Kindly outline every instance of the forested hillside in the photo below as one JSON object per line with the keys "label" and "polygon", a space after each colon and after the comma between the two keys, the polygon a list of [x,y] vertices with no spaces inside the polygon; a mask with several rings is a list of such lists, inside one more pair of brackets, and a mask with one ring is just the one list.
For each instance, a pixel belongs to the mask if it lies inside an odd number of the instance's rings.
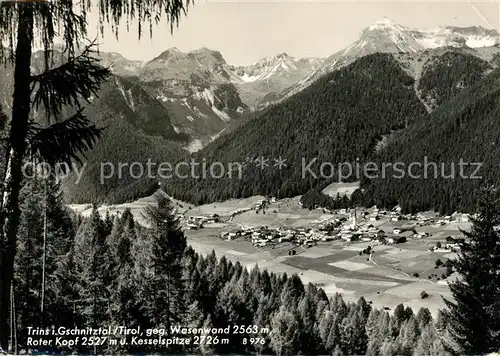
{"label": "forested hillside", "polygon": [[[190,156],[180,148],[185,137],[176,133],[169,121],[163,106],[138,86],[116,76],[103,87],[101,98],[94,98],[88,110],[99,126],[106,127],[103,139],[89,155],[82,179],[76,184],[76,175],[64,182],[68,200],[77,203],[120,203],[150,194],[156,189],[160,177],[147,177],[147,173],[139,174],[149,160],[155,163],[154,176],[159,163],[166,162],[175,168],[176,162],[195,162],[209,167],[216,162],[226,170],[233,163],[242,165],[241,180],[238,172],[231,177],[213,178],[209,172],[202,178],[193,178],[189,167],[183,166],[179,175],[187,174],[185,178],[173,177],[163,181],[165,189],[176,198],[197,204],[254,195],[274,195],[278,197],[289,197],[309,193],[307,206],[316,206],[314,192],[339,179],[341,163],[361,164],[374,161],[379,164],[400,162],[408,165],[416,159],[437,162],[449,173],[453,161],[457,172],[460,158],[469,162],[487,162],[480,172],[490,171],[487,176],[493,178],[496,171],[496,120],[498,96],[497,72],[491,73],[495,65],[459,50],[443,49],[426,57],[416,83],[400,58],[396,60],[391,54],[375,54],[364,57],[346,67],[327,75],[305,90],[284,102],[247,116],[240,126],[231,128],[203,150]],[[374,180],[370,185],[362,173],[344,171],[341,176],[345,182],[363,179],[367,194],[356,193],[348,204],[376,205],[391,207],[399,203],[410,210],[435,209],[450,213],[459,209],[469,211],[476,197],[474,192],[482,180],[439,179],[409,180],[394,179]],[[428,115],[416,91],[436,111]],[[101,171],[101,163],[112,162],[115,172]],[[101,182],[101,174],[114,176]],[[284,164],[280,170],[277,165],[280,158]],[[264,158],[264,168],[257,165]],[[136,165],[131,172],[130,167],[135,161]],[[141,109],[144,102],[147,112]]]}
{"label": "forested hillside", "polygon": [[418,85],[423,98],[433,109],[447,101],[467,87],[476,83],[482,79],[492,67],[489,63],[471,54],[465,53],[457,49],[448,49],[445,53],[441,55],[433,57],[425,63]]}
{"label": "forested hillside", "polygon": [[[103,135],[94,149],[86,153],[82,178],[76,183],[78,177],[73,174],[64,182],[65,198],[73,202],[94,203],[130,201],[149,194],[157,188],[157,181],[145,178],[137,179],[132,178],[128,167],[135,162],[145,163],[149,158],[153,161],[177,161],[187,154],[183,147],[187,145],[190,139],[187,134],[177,132],[172,123],[172,117],[164,105],[137,83],[118,75],[113,74],[101,87],[98,97],[89,97],[84,113],[99,128],[104,129]],[[13,83],[13,67],[8,63],[0,68],[0,102],[9,119],[11,114]],[[109,179],[100,184],[101,163],[113,162],[118,176],[118,162],[126,164],[121,178]],[[44,61],[43,52],[36,52],[33,61],[33,72],[38,73],[44,70]],[[43,106],[32,113],[34,121],[42,127],[47,125],[47,119]],[[61,65],[67,60],[61,53],[55,53],[53,66]],[[75,111],[63,107],[59,120],[68,119]],[[0,160],[4,160],[4,155],[0,155]]]}
{"label": "forested hillside", "polygon": [[[311,188],[326,183],[333,179],[320,179],[312,176],[302,177],[302,163],[318,158],[318,162],[330,162],[335,165],[342,162],[355,162],[358,157],[362,161],[370,157],[377,142],[388,132],[401,129],[409,125],[426,112],[414,91],[414,79],[404,72],[390,54],[375,54],[364,57],[347,67],[327,75],[310,87],[286,101],[268,109],[236,131],[220,138],[203,150],[193,156],[194,160],[200,162],[205,159],[208,167],[213,162],[220,162],[226,166],[230,163],[241,162],[244,166],[241,179],[186,179],[173,179],[165,182],[166,189],[177,198],[196,203],[261,194],[274,194],[280,197],[299,195]],[[268,159],[269,168],[263,170],[255,165],[255,160],[261,157]],[[286,160],[287,167],[280,170],[273,167],[274,160],[281,158]],[[310,168],[318,172],[318,163]],[[327,177],[330,172],[324,172]]]}
{"label": "forested hillside", "polygon": [[[421,178],[411,178],[407,175],[401,178],[395,178],[394,170],[388,169],[386,179],[365,180],[363,186],[366,191],[363,198],[366,205],[394,206],[399,203],[407,211],[417,211],[435,209],[445,213],[451,213],[457,210],[472,211],[479,192],[479,186],[489,183],[499,184],[500,127],[500,70],[497,69],[480,82],[467,89],[439,107],[431,115],[424,117],[406,130],[394,136],[390,143],[376,158],[376,162],[402,162],[406,168],[413,162],[424,164],[424,158],[430,163],[426,177],[424,168],[415,171]],[[460,160],[463,160],[463,174],[460,173]],[[437,163],[437,168],[431,163]]]}
{"label": "forested hillside", "polygon": [[[245,162],[241,179],[207,179],[168,180],[166,188],[171,194],[197,204],[217,200],[261,194],[271,194],[282,198],[307,193],[307,207],[321,205],[326,198],[316,193],[339,176],[338,163],[349,162],[355,167],[356,160],[360,162],[363,193],[358,192],[352,196],[353,202],[343,201],[340,205],[362,204],[368,206],[377,205],[391,208],[399,203],[407,211],[434,209],[444,213],[452,213],[457,210],[472,211],[479,187],[486,182],[498,182],[498,139],[500,131],[498,120],[500,102],[498,72],[490,63],[461,51],[449,49],[425,61],[417,86],[389,55],[378,54],[364,57],[351,65],[324,77],[311,87],[286,102],[273,106],[235,132],[220,139],[195,156],[200,162],[204,157],[209,162]],[[409,177],[408,166],[426,163],[430,164],[427,175],[417,179]],[[416,88],[420,89],[422,96],[436,110],[428,115],[414,93]],[[363,173],[363,165],[370,162],[376,166],[378,178]],[[280,169],[272,166],[279,157],[285,158],[287,167]],[[262,170],[254,161],[260,157],[268,158],[267,167]],[[396,163],[406,171],[404,178],[393,169]],[[464,173],[460,174],[460,159],[465,163]],[[355,180],[355,173],[346,178],[344,171],[344,181]],[[303,168],[316,158],[309,171]],[[331,176],[330,164],[338,170]],[[329,206],[337,205],[327,198]],[[381,170],[385,163],[389,168]]]}
{"label": "forested hillside", "polygon": [[[74,173],[63,182],[67,200],[75,203],[102,202],[112,203],[117,202],[130,201],[152,193],[157,187],[157,180],[153,177],[141,176],[139,164],[145,167],[149,158],[152,162],[167,161],[177,161],[188,154],[181,146],[187,142],[186,135],[176,133],[169,119],[167,110],[155,99],[139,86],[123,78],[113,76],[108,82],[103,85],[99,97],[92,100],[91,104],[86,109],[87,116],[93,120],[97,126],[104,129],[103,136],[94,149],[88,152],[85,166],[81,168],[83,173],[80,180]],[[101,182],[101,174],[111,177]],[[101,169],[102,164],[110,169]],[[120,170],[120,163],[124,164]]]}

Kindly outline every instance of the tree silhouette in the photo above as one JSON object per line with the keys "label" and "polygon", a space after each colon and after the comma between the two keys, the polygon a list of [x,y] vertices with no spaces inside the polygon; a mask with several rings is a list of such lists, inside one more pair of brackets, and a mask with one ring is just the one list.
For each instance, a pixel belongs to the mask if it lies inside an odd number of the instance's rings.
{"label": "tree silhouette", "polygon": [[[10,286],[12,280],[16,247],[16,237],[20,218],[19,195],[23,180],[22,166],[28,153],[36,153],[51,164],[77,158],[82,152],[92,147],[100,132],[86,120],[82,111],[83,104],[92,95],[97,96],[100,85],[106,78],[109,71],[97,65],[97,60],[90,56],[90,48],[80,48],[87,36],[87,17],[93,9],[99,14],[100,33],[104,36],[104,23],[111,24],[114,34],[118,37],[119,25],[124,19],[128,24],[131,19],[138,20],[138,38],[144,34],[144,24],[148,25],[152,36],[153,25],[166,17],[172,31],[189,4],[181,0],[75,1],[71,0],[25,2],[13,1],[2,1],[0,5],[0,39],[9,46],[0,48],[0,56],[4,63],[10,62],[14,67],[14,90],[7,145],[7,155],[0,215],[0,348],[7,348],[9,329]],[[40,46],[44,52],[45,71],[39,75],[33,75],[31,71],[34,46]],[[34,127],[31,114],[34,109],[45,110],[48,125],[53,118],[58,123],[46,130]],[[58,36],[62,39],[64,56],[67,62],[54,68],[55,56],[54,43]],[[77,112],[64,122],[60,119],[67,106],[76,108]],[[47,143],[58,150],[49,150]],[[31,138],[33,145],[28,146]]]}
{"label": "tree silhouette", "polygon": [[[498,339],[500,331],[500,323],[498,319],[498,296],[500,292],[499,286],[500,238],[497,227],[500,223],[500,217],[493,190],[487,188],[479,204],[479,216],[474,219],[471,232],[463,232],[467,238],[459,243],[460,249],[457,259],[451,262],[461,278],[450,283],[450,288],[455,301],[445,300],[447,307],[448,329],[455,345],[448,345],[451,350],[461,354],[484,354],[498,351],[500,346]],[[458,350],[453,349],[456,344]]]}

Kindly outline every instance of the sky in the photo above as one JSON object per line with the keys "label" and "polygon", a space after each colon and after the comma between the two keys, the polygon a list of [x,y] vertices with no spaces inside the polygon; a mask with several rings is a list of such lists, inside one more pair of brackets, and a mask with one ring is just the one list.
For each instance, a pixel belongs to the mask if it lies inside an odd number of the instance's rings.
{"label": "sky", "polygon": [[[486,28],[495,28],[500,31],[500,0],[483,0],[483,2],[457,1],[389,1],[344,0],[298,1],[249,0],[245,1],[213,0],[198,0],[188,10],[187,16],[181,18],[178,28],[171,34],[169,25],[165,21],[154,28],[153,39],[148,34],[138,41],[135,23],[128,34],[124,26],[117,41],[109,29],[105,31],[104,37],[99,36],[100,50],[118,52],[128,59],[143,60],[150,60],[168,48],[175,47],[184,52],[204,47],[220,51],[229,64],[240,65],[249,65],[264,57],[284,52],[295,57],[326,57],[347,46],[356,40],[362,30],[385,16],[402,25],[414,28],[430,28],[440,26],[463,26],[480,25]],[[97,13],[90,16],[90,37],[97,37]]]}

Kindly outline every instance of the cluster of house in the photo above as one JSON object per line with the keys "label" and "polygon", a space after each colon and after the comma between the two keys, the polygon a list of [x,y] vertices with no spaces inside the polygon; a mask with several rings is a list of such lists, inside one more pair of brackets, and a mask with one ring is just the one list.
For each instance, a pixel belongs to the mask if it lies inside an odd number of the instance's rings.
{"label": "cluster of house", "polygon": [[[384,244],[394,244],[403,243],[410,239],[419,239],[428,237],[429,233],[417,231],[418,227],[429,226],[443,226],[453,221],[462,222],[469,222],[470,216],[466,214],[455,213],[449,216],[439,216],[434,213],[419,213],[414,215],[402,214],[401,209],[397,207],[391,211],[380,209],[374,207],[361,212],[358,217],[355,209],[340,209],[333,212],[323,209],[325,213],[336,214],[338,218],[319,221],[320,225],[316,228],[297,227],[281,228],[258,227],[250,228],[243,227],[222,233],[219,237],[228,240],[233,240],[241,237],[251,240],[254,246],[262,247],[287,241],[298,246],[312,247],[320,241],[327,241],[341,239],[347,241],[378,241]],[[220,217],[216,213],[210,217],[198,216],[191,216],[185,219],[185,225],[187,229],[199,229],[208,223],[221,222]],[[276,199],[271,197],[259,201],[252,207],[243,208],[232,213],[228,222],[232,221],[233,217],[251,210],[264,211]],[[396,222],[403,220],[410,220],[411,224],[400,223],[402,227],[396,227],[389,231],[385,231],[373,225],[381,225],[373,223],[381,219]],[[458,250],[458,242],[449,237],[444,246],[438,248],[453,251]]]}
{"label": "cluster of house", "polygon": [[440,242],[437,243],[436,246],[431,246],[433,247],[429,248],[430,251],[439,252],[456,252],[460,250],[460,243],[464,242],[465,239],[462,237],[456,237],[448,236],[445,243],[443,244]]}
{"label": "cluster of house", "polygon": [[394,222],[404,220],[411,220],[416,221],[418,226],[424,226],[433,225],[437,227],[442,226],[454,221],[457,222],[466,223],[470,221],[470,215],[456,212],[451,215],[443,216],[442,217],[432,212],[412,214],[402,214],[399,207],[394,208],[392,211],[382,210],[375,207],[370,212],[366,211],[365,214],[369,221],[379,221],[382,217]]}
{"label": "cluster of house", "polygon": [[263,199],[256,202],[256,203],[254,206],[254,208],[257,213],[262,210],[263,211],[268,207],[270,203],[272,203],[276,202],[276,198],[274,197],[267,197]]}
{"label": "cluster of house", "polygon": [[354,222],[350,225],[345,225],[338,231],[337,231],[335,236],[346,241],[372,241],[376,240],[385,244],[391,244],[404,243],[410,238],[420,238],[426,235],[422,233],[420,234],[412,229],[394,229],[390,232],[387,232],[370,224],[359,226]]}
{"label": "cluster of house", "polygon": [[[419,226],[433,225],[439,227],[454,221],[464,223],[470,222],[471,215],[467,214],[455,212],[451,215],[443,216],[439,216],[435,213],[429,212],[418,213],[413,215],[411,214],[402,214],[402,209],[398,206],[391,210],[379,209],[375,206],[363,212],[360,216],[364,219],[373,222],[383,219],[394,222],[405,220],[411,220],[416,221]],[[325,213],[330,214],[347,215],[353,213],[348,209],[341,209],[333,211],[323,208],[318,208]]]}
{"label": "cluster of house", "polygon": [[308,247],[314,246],[319,241],[326,241],[336,238],[324,232],[309,228],[271,228],[267,227],[244,228],[226,232],[219,236],[227,240],[232,240],[241,237],[251,239],[254,246],[261,247],[284,242],[290,242],[299,246],[302,245]]}
{"label": "cluster of house", "polygon": [[[360,218],[357,217],[356,211],[350,213],[351,215],[349,219],[345,217],[328,222],[323,225],[320,230],[328,231],[330,235],[335,238],[342,239],[346,241],[371,241],[376,240],[382,243],[389,244],[401,243],[405,242],[409,239],[420,239],[430,236],[425,232],[418,232],[412,227],[407,228],[397,227],[390,231],[385,231],[375,226],[369,222],[378,221],[381,216],[392,221],[398,221],[412,218],[415,219],[417,218],[399,214],[401,212],[397,210],[389,212],[383,210],[379,210],[375,208],[371,213],[366,211],[362,213]],[[358,224],[358,220],[363,222]]]}
{"label": "cluster of house", "polygon": [[184,221],[184,225],[186,229],[191,230],[197,230],[203,228],[205,224],[213,223],[217,223],[220,222],[220,216],[217,214],[213,214],[213,215],[209,217],[201,216],[190,216],[186,218],[182,217]]}
{"label": "cluster of house", "polygon": [[371,241],[376,240],[383,243],[392,244],[405,242],[409,238],[421,238],[427,236],[427,233],[418,233],[414,230],[394,229],[390,234],[372,225],[360,226],[356,225],[355,219],[351,224],[346,218],[342,218],[326,222],[317,229],[304,227],[290,228],[271,228],[267,227],[245,228],[236,229],[222,233],[219,237],[228,240],[233,240],[242,237],[250,239],[255,246],[262,247],[277,243],[288,242],[308,247],[314,246],[320,241],[324,242],[333,240],[342,239],[346,241]]}

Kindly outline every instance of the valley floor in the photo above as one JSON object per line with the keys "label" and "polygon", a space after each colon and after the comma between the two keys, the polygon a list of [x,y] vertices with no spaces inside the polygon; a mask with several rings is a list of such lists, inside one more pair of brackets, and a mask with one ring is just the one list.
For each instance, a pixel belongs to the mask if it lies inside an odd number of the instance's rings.
{"label": "valley floor", "polygon": [[[375,307],[390,309],[401,303],[416,310],[425,306],[435,315],[439,309],[444,307],[443,297],[452,299],[447,283],[451,279],[455,278],[455,273],[444,279],[445,267],[436,267],[436,259],[447,260],[455,255],[449,251],[443,250],[431,251],[429,246],[435,246],[438,241],[444,244],[447,236],[459,236],[459,229],[467,228],[468,224],[451,222],[443,226],[428,226],[415,228],[428,233],[427,237],[420,239],[409,239],[406,243],[391,245],[382,244],[377,241],[364,241],[351,242],[340,240],[318,242],[316,246],[308,248],[287,242],[277,243],[272,246],[257,247],[248,239],[242,237],[229,241],[220,237],[222,233],[237,229],[264,226],[271,228],[286,227],[317,227],[319,223],[333,217],[318,210],[309,210],[301,208],[299,204],[300,197],[273,202],[267,208],[265,214],[257,214],[253,208],[264,197],[252,197],[194,207],[188,204],[173,200],[174,206],[183,217],[219,215],[223,223],[206,224],[204,228],[196,230],[186,230],[189,244],[199,253],[208,254],[214,250],[218,257],[224,256],[249,268],[257,265],[261,268],[277,273],[298,274],[304,283],[313,283],[323,288],[329,297],[338,292],[342,293],[345,299],[354,301],[362,296]],[[144,207],[155,202],[153,197],[147,197],[132,203],[112,206],[103,206],[98,209],[103,215],[108,211],[113,214],[122,212],[126,208],[130,208],[136,219],[140,222],[145,223],[143,215]],[[387,232],[403,224],[396,222],[383,220],[369,223]],[[71,208],[86,215],[90,212],[88,205],[72,205]],[[369,255],[359,253],[371,245],[373,253]],[[428,298],[421,299],[421,291],[426,291]],[[290,250],[295,250],[297,255],[289,255]],[[408,220],[404,224],[412,224]]]}

